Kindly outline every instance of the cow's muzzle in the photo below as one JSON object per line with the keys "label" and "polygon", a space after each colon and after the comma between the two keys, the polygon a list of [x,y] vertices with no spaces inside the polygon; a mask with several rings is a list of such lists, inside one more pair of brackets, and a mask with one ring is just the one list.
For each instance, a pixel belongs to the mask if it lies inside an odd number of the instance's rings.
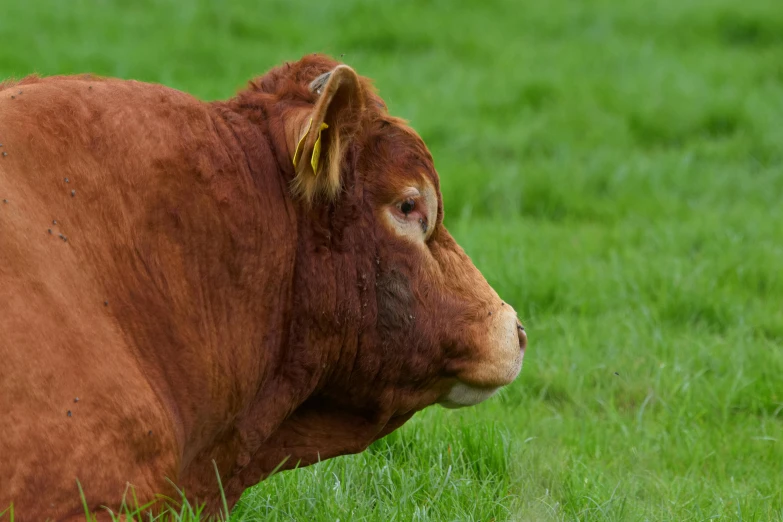
{"label": "cow's muzzle", "polygon": [[521,370],[522,362],[528,339],[525,329],[519,321],[513,308],[507,305],[501,305],[500,309],[489,315],[490,321],[476,335],[474,354],[472,361],[457,376],[457,381],[441,401],[441,405],[451,408],[475,405],[494,395],[500,388],[509,384],[516,378]]}

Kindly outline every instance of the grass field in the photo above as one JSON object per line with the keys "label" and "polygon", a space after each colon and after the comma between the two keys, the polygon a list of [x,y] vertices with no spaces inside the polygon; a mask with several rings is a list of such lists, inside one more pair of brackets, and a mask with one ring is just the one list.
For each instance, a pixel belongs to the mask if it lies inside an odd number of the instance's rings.
{"label": "grass field", "polygon": [[228,97],[251,77],[280,62],[318,51],[338,56],[375,81],[393,113],[409,119],[431,148],[442,179],[447,225],[501,295],[518,309],[531,337],[522,377],[499,397],[475,408],[456,411],[432,408],[362,454],[279,475],[246,492],[231,520],[309,521],[510,520],[783,520],[783,31],[781,0],[634,0],[332,1],[224,2],[4,0],[0,9],[0,76],[89,72],[165,83],[208,99]]}

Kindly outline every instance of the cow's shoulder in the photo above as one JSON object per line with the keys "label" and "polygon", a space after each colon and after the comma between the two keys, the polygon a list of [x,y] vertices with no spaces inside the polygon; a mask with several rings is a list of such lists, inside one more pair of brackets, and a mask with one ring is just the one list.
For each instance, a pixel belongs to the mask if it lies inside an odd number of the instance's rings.
{"label": "cow's shoulder", "polygon": [[[15,82],[5,82],[0,93],[0,136],[6,152],[19,160],[35,158],[40,161],[55,161],[59,164],[86,155],[97,159],[147,161],[158,159],[176,163],[194,158],[193,152],[207,150],[220,145],[215,130],[215,111],[211,105],[185,92],[159,84],[87,75],[30,77]],[[135,171],[142,170],[143,165],[136,165]]]}

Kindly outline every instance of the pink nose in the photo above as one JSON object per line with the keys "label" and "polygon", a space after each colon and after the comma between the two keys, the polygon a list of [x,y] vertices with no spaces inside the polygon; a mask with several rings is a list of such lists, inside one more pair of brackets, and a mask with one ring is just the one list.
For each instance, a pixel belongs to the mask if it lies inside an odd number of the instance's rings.
{"label": "pink nose", "polygon": [[524,328],[521,323],[517,322],[517,329],[519,341],[520,350],[523,351],[525,350],[527,343],[527,336]]}

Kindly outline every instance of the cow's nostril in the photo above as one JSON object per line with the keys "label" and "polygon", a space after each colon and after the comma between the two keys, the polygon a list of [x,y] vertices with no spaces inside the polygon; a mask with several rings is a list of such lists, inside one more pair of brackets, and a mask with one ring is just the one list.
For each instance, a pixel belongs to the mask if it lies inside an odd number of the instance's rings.
{"label": "cow's nostril", "polygon": [[527,336],[524,327],[519,323],[518,322],[517,327],[520,350],[524,351],[526,347],[527,341]]}

